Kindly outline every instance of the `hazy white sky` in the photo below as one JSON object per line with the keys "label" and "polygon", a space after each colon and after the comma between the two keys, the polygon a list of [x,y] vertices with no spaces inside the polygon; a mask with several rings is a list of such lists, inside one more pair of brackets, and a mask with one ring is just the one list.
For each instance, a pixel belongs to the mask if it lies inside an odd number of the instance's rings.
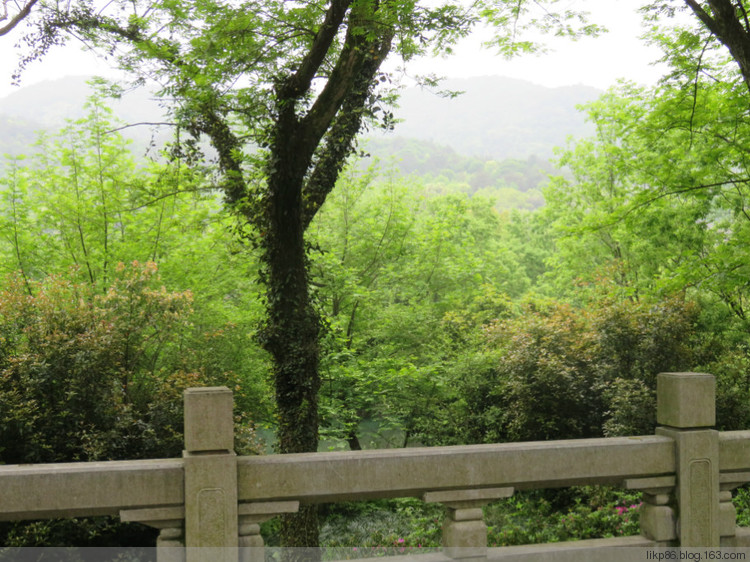
{"label": "hazy white sky", "polygon": [[[459,45],[456,55],[448,59],[424,60],[413,64],[409,70],[414,73],[434,73],[443,76],[455,78],[488,75],[499,75],[525,79],[541,85],[552,87],[564,85],[583,84],[605,89],[615,83],[619,77],[642,83],[653,83],[661,74],[659,69],[649,65],[661,55],[657,49],[645,46],[639,38],[642,32],[640,17],[636,11],[640,3],[632,0],[570,0],[571,7],[582,6],[592,14],[592,20],[608,28],[610,33],[595,39],[587,38],[577,42],[565,40],[552,40],[547,42],[554,48],[553,52],[537,56],[526,56],[509,61],[479,46],[479,38],[472,38]],[[28,85],[47,79],[51,79],[73,74],[112,74],[112,70],[104,63],[83,52],[73,42],[52,52],[42,61],[34,63],[24,74],[22,84]],[[17,89],[10,85],[10,76],[16,64],[17,55],[12,46],[18,38],[11,35],[0,38],[0,98]]]}
{"label": "hazy white sky", "polygon": [[654,83],[663,74],[658,67],[651,64],[660,58],[661,53],[658,48],[647,45],[639,38],[644,30],[641,25],[641,17],[637,10],[641,2],[632,0],[580,0],[576,2],[569,2],[572,7],[580,7],[591,13],[591,20],[607,28],[610,32],[597,38],[585,38],[575,42],[566,39],[548,38],[543,39],[551,47],[551,52],[539,55],[531,55],[508,60],[496,55],[492,50],[481,48],[479,39],[469,39],[457,49],[457,56],[445,60],[420,62],[418,67],[421,72],[431,70],[447,77],[467,77],[485,75],[498,75],[523,79],[549,87],[583,84],[605,89],[615,84],[618,79],[623,78],[646,84]]}

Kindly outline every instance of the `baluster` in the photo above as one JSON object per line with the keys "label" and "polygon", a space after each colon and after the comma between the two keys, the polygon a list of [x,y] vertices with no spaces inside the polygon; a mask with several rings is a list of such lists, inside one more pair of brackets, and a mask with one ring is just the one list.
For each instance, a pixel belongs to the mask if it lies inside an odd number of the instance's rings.
{"label": "baluster", "polygon": [[443,527],[443,551],[449,557],[455,559],[486,557],[487,551],[487,527],[484,521],[481,507],[497,499],[510,497],[515,490],[511,487],[498,488],[428,492],[423,495],[423,501],[430,503],[442,503],[447,509]]}
{"label": "baluster", "polygon": [[121,510],[119,514],[122,522],[138,522],[156,528],[160,530],[156,543],[157,551],[157,562],[185,562],[184,535],[183,527],[184,515],[184,508],[180,506],[168,507]]}
{"label": "baluster", "polygon": [[264,562],[265,556],[263,539],[260,533],[260,524],[276,516],[286,513],[296,513],[299,509],[299,501],[282,501],[278,502],[262,502],[242,503],[238,505],[239,525],[240,562]]}
{"label": "baluster", "polygon": [[720,530],[720,534],[722,541],[722,546],[729,546],[735,540],[737,527],[736,522],[736,509],[732,502],[732,490],[750,481],[750,473],[746,472],[740,472],[736,473],[728,473],[720,475],[719,512]]}
{"label": "baluster", "polygon": [[643,491],[643,501],[639,515],[641,535],[657,542],[661,546],[668,546],[677,538],[676,521],[676,514],[674,508],[668,504],[676,484],[676,478],[672,476],[628,479],[623,483],[626,489]]}

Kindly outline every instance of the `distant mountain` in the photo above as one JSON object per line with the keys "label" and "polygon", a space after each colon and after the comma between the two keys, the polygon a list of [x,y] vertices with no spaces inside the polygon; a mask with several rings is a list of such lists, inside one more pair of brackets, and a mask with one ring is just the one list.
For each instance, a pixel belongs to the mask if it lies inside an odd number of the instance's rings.
{"label": "distant mountain", "polygon": [[[0,154],[9,154],[16,155],[30,152],[29,147],[36,139],[39,131],[56,132],[64,126],[67,120],[74,120],[84,117],[87,112],[84,105],[93,92],[92,87],[86,82],[92,78],[88,76],[73,76],[51,81],[47,81],[22,88],[0,100]],[[125,93],[120,100],[109,100],[108,105],[112,108],[117,119],[124,124],[132,124],[142,122],[156,123],[164,121],[164,112],[152,94],[143,88]],[[159,143],[169,139],[169,131],[154,131],[152,126],[130,127],[122,133],[135,142],[137,149],[145,149],[156,133]]]}
{"label": "distant mountain", "polygon": [[[457,154],[496,160],[536,156],[545,159],[551,156],[553,147],[563,145],[568,135],[579,136],[592,132],[574,106],[596,99],[601,92],[586,86],[548,88],[519,80],[496,76],[445,81],[440,88],[465,92],[454,99],[441,98],[433,92],[417,88],[405,89],[394,114],[401,120],[393,134],[372,136],[379,147],[394,142],[394,149],[405,138],[417,139],[452,148]],[[0,153],[26,153],[37,129],[56,131],[69,119],[76,119],[85,115],[84,104],[91,91],[84,77],[70,77],[23,88],[0,100]],[[164,121],[164,111],[152,94],[145,89],[139,89],[109,103],[121,121],[128,123]],[[129,127],[123,134],[136,141],[137,148],[146,147],[153,137],[151,127]],[[157,137],[157,144],[169,139],[169,128],[162,128]],[[394,150],[383,148],[383,153],[392,154]]]}
{"label": "distant mountain", "polygon": [[586,86],[575,86],[548,88],[518,79],[488,76],[475,78],[447,80],[441,84],[441,89],[465,92],[454,99],[444,98],[424,89],[413,88],[403,91],[395,116],[403,121],[396,126],[394,136],[414,138],[452,147],[457,152],[465,155],[502,160],[508,158],[526,158],[533,155],[549,159],[554,147],[564,145],[568,136],[583,136],[591,134],[592,130],[575,106],[595,100],[601,95],[602,91]]}
{"label": "distant mountain", "polygon": [[28,147],[34,143],[37,137],[37,131],[44,129],[43,125],[37,122],[0,113],[0,155],[7,154],[17,156],[26,152]]}

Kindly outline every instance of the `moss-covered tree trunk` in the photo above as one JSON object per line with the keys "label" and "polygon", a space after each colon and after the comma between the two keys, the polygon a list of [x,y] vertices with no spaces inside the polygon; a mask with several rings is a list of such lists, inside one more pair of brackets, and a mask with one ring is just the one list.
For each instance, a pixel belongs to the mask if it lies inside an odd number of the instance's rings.
{"label": "moss-covered tree trunk", "polygon": [[[265,348],[272,355],[278,419],[278,446],[281,453],[313,452],[318,448],[319,334],[319,318],[310,298],[306,247],[303,234],[332,189],[359,132],[378,69],[391,47],[392,28],[379,26],[374,38],[362,34],[358,14],[351,14],[344,45],[328,82],[308,111],[299,111],[305,96],[309,95],[312,79],[343,20],[350,0],[341,0],[330,5],[326,20],[314,42],[321,50],[312,49],[296,73],[276,83],[276,117],[271,133],[267,171],[267,190],[260,208],[259,224],[267,291],[267,318],[262,340]],[[282,524],[282,545],[286,547],[314,547],[319,545],[317,511],[316,506],[301,506],[299,513],[284,517]]]}
{"label": "moss-covered tree trunk", "polygon": [[[300,125],[290,105],[280,108],[280,118],[277,124],[269,172],[267,201],[265,206],[267,230],[261,233],[266,271],[267,301],[267,318],[263,340],[264,345],[273,358],[273,375],[278,415],[278,447],[280,453],[288,453],[316,451],[318,446],[319,335],[319,318],[310,301],[304,232],[302,190],[305,172],[309,165],[310,148],[300,134]],[[309,547],[318,545],[318,523],[316,506],[302,506],[299,513],[285,516],[282,526],[282,544],[286,547]]]}

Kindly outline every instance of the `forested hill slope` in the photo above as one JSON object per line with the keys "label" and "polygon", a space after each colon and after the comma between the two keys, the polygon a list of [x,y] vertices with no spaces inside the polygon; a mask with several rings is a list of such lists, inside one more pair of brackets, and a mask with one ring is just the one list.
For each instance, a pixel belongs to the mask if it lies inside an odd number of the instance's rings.
{"label": "forested hill slope", "polygon": [[[395,116],[401,120],[393,134],[372,133],[380,155],[390,155],[395,151],[384,146],[397,139],[412,138],[450,147],[458,154],[496,160],[536,156],[543,159],[550,158],[554,147],[563,145],[569,135],[580,136],[590,131],[581,114],[575,109],[576,105],[595,99],[601,93],[593,88],[582,86],[547,88],[521,80],[499,77],[482,77],[444,81],[442,89],[465,92],[454,99],[443,98],[426,89],[410,88],[403,92]],[[71,77],[25,87],[0,100],[0,153],[20,154],[28,152],[28,143],[39,129],[57,130],[65,121],[84,116],[83,105],[90,90],[86,83],[86,77]],[[110,102],[117,116],[127,123],[163,120],[158,104],[145,89],[126,94],[122,100]],[[151,131],[144,126],[126,130],[126,134],[141,144],[150,141]]]}

